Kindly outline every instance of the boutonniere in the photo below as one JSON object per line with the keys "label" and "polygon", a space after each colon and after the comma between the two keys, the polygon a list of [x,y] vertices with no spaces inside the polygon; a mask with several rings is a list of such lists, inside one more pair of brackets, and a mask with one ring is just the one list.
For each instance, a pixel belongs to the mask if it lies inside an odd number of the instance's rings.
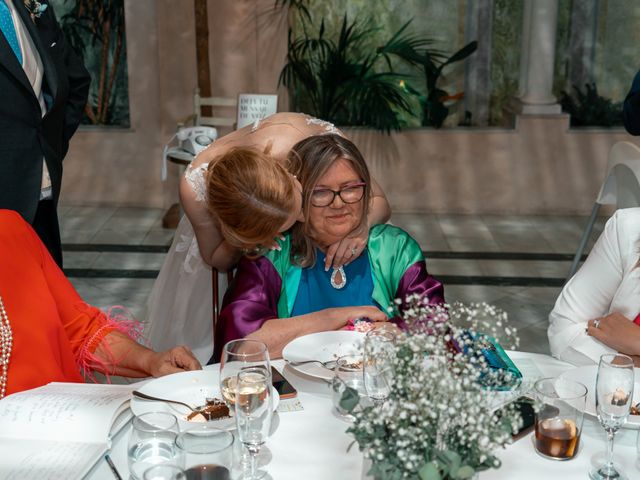
{"label": "boutonniere", "polygon": [[34,23],[36,18],[40,18],[43,12],[47,9],[48,5],[40,2],[36,0],[24,0],[24,6],[29,12],[31,18]]}

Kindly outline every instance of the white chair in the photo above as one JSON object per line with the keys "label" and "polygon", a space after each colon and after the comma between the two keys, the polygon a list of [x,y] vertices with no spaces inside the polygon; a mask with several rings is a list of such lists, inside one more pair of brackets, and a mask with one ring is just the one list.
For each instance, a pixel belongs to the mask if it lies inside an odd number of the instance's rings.
{"label": "white chair", "polygon": [[593,207],[591,215],[583,233],[578,249],[574,257],[567,279],[571,278],[577,270],[582,254],[591,234],[599,210],[602,205],[614,205],[618,208],[640,207],[640,148],[629,142],[618,142],[610,149],[605,178]]}
{"label": "white chair", "polygon": [[[200,96],[200,90],[196,87],[194,94],[194,114],[195,116],[194,125],[206,125],[216,127],[235,127],[236,121],[236,111],[238,103],[237,99],[233,98],[213,97],[204,97]],[[217,112],[222,111],[228,112],[228,115],[202,116],[202,106],[209,106]]]}

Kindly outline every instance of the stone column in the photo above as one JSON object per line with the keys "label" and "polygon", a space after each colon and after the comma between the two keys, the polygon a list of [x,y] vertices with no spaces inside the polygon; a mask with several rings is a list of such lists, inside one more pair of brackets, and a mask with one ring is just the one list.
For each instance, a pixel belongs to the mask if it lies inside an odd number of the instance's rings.
{"label": "stone column", "polygon": [[493,12],[494,0],[478,0],[474,2],[469,2],[466,17],[465,44],[474,40],[478,40],[478,49],[465,62],[465,75],[464,100],[465,110],[472,113],[472,126],[487,126],[489,119],[489,109],[491,90],[491,63]]}
{"label": "stone column", "polygon": [[561,114],[561,108],[552,92],[557,24],[558,0],[525,0],[523,26],[523,39],[522,52],[523,60],[526,64],[525,73],[521,73],[520,98],[522,114]]}

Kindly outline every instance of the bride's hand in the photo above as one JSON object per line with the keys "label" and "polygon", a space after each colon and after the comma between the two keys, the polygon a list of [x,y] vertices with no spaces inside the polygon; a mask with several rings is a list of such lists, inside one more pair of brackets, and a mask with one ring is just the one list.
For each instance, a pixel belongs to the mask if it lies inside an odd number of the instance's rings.
{"label": "bride's hand", "polygon": [[369,229],[367,224],[363,223],[362,225],[354,230],[347,236],[340,241],[329,246],[326,253],[325,266],[325,271],[332,267],[337,268],[350,263],[358,257],[364,250],[367,244]]}

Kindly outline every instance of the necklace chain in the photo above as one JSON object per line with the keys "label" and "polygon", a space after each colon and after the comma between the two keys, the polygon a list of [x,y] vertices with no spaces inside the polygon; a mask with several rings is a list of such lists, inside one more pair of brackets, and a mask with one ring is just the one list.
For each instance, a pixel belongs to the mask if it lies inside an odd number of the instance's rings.
{"label": "necklace chain", "polygon": [[13,335],[2,297],[0,295],[0,364],[1,368],[0,373],[0,400],[5,396],[8,373],[8,368],[12,349]]}

